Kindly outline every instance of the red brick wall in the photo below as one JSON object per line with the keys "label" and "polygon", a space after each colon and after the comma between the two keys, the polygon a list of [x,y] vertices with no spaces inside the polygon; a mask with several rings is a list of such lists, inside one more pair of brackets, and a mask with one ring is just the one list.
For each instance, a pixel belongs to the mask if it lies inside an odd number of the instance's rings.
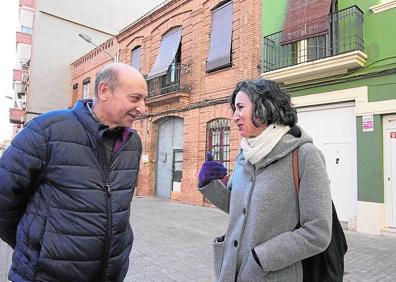
{"label": "red brick wall", "polygon": [[22,81],[22,75],[23,71],[22,70],[14,69],[13,72],[13,80],[16,81]]}
{"label": "red brick wall", "polygon": [[[259,79],[260,48],[260,21],[261,1],[249,0],[233,0],[233,7],[232,67],[206,74],[206,62],[209,50],[212,9],[221,2],[217,0],[200,1],[196,0],[174,0],[129,27],[116,36],[120,45],[120,61],[130,64],[131,58],[131,51],[137,46],[142,46],[141,73],[147,75],[154,63],[159,50],[162,35],[171,28],[177,26],[182,26],[182,38],[181,63],[190,66],[190,76],[191,92],[188,97],[171,102],[167,100],[154,104],[148,104],[149,117],[135,122],[134,127],[140,134],[143,144],[143,154],[148,156],[149,161],[141,164],[137,190],[137,195],[154,195],[155,183],[157,135],[158,123],[163,117],[180,117],[184,119],[183,175],[180,194],[174,197],[185,203],[203,205],[203,198],[196,186],[198,172],[204,160],[206,144],[206,123],[216,118],[232,118],[232,112],[227,102],[214,105],[213,100],[228,97],[231,93],[237,82],[243,79]],[[231,167],[233,167],[233,161],[239,150],[240,138],[235,125],[231,121]],[[97,70],[102,64],[98,59],[96,63],[83,63],[88,65],[87,70],[91,68]],[[91,71],[78,73],[82,81]],[[206,99],[208,103],[201,103]]]}
{"label": "red brick wall", "polygon": [[19,0],[19,6],[22,6],[29,7],[33,9],[34,7],[34,5],[35,1],[33,0]]}
{"label": "red brick wall", "polygon": [[[83,81],[87,78],[91,78],[90,83],[90,94],[93,98],[94,92],[94,85],[96,73],[106,65],[112,62],[110,56],[98,48],[96,48],[91,51],[71,64],[71,78],[72,76],[71,86],[78,84],[78,88],[72,92],[72,102],[70,106],[74,105],[77,99],[81,99],[83,96]],[[116,56],[118,44],[116,38],[111,38],[99,46],[107,51],[111,55]]]}
{"label": "red brick wall", "polygon": [[32,36],[29,34],[20,32],[16,32],[16,41],[17,43],[21,43],[31,45],[32,43]]}

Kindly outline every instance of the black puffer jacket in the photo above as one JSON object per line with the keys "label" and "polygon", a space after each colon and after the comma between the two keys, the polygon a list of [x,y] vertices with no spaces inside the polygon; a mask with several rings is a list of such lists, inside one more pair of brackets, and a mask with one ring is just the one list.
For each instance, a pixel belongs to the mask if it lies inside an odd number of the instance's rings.
{"label": "black puffer jacket", "polygon": [[13,262],[9,275],[11,281],[123,281],[128,269],[129,256],[133,240],[133,232],[129,223],[130,206],[137,177],[142,147],[140,139],[136,132],[131,130],[130,134],[108,166],[104,164],[104,154],[102,146],[97,142],[99,126],[92,117],[84,103],[78,102],[72,110],[55,111],[44,114],[31,121],[15,138],[0,160],[0,238],[14,248]]}

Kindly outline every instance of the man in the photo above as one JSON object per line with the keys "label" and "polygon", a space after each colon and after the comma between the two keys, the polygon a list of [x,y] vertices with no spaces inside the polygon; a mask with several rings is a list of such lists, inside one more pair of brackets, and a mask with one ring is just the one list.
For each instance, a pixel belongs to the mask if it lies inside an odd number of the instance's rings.
{"label": "man", "polygon": [[140,72],[125,64],[115,63],[107,66],[97,74],[95,85],[95,100],[78,101],[72,110],[62,110],[49,112],[33,119],[15,138],[0,160],[0,237],[14,249],[13,260],[8,279],[16,281],[123,281],[128,269],[128,260],[133,240],[133,234],[129,223],[130,205],[137,178],[142,148],[140,139],[136,132],[130,128],[137,117],[146,110],[144,100],[147,95],[147,85]]}

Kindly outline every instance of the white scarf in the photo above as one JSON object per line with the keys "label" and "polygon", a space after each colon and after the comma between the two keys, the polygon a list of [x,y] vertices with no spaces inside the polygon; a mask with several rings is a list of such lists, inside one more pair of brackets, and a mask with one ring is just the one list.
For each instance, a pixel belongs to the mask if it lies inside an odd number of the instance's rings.
{"label": "white scarf", "polygon": [[290,129],[291,127],[277,124],[270,124],[261,134],[255,137],[251,138],[245,138],[247,137],[242,138],[240,146],[246,159],[253,165],[269,154],[276,145],[280,140]]}

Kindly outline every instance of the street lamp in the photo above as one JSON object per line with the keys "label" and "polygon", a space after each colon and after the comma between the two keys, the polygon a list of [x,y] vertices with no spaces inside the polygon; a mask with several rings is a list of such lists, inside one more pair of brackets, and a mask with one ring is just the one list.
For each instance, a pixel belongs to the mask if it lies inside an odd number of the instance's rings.
{"label": "street lamp", "polygon": [[116,62],[116,58],[107,51],[101,47],[92,42],[91,36],[90,38],[88,35],[81,33],[80,33],[77,35],[85,41],[93,45],[105,53],[109,56],[110,56],[113,62]]}

